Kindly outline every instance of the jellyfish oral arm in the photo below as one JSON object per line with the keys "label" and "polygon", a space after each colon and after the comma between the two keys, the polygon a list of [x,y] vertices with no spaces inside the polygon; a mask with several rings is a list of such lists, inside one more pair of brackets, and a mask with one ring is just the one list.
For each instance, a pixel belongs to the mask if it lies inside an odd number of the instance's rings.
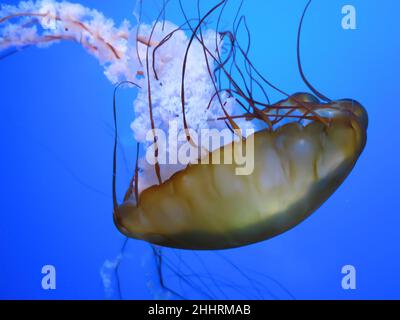
{"label": "jellyfish oral arm", "polygon": [[[214,99],[215,85],[208,72],[215,67],[214,61],[207,61],[204,55],[203,45],[195,38],[190,52],[186,54],[189,38],[182,28],[167,21],[150,25],[141,24],[135,28],[125,22],[119,27],[96,10],[89,9],[77,4],[48,0],[33,2],[22,2],[17,6],[1,5],[0,16],[0,53],[12,49],[21,50],[29,46],[45,47],[60,41],[72,41],[78,43],[99,60],[105,69],[105,74],[111,82],[115,84],[127,81],[137,83],[141,88],[134,103],[135,119],[131,126],[136,140],[147,147],[146,134],[153,129],[151,113],[158,115],[157,128],[165,130],[171,120],[181,119],[180,82],[182,65],[185,55],[187,59],[187,71],[185,75],[186,91],[185,107],[190,128],[197,130],[201,128],[220,129],[225,127],[224,121],[214,121],[224,116],[228,117],[238,105],[227,92],[219,92],[218,99]],[[203,30],[202,41],[208,44],[207,53],[216,53],[220,44],[215,42],[217,35],[213,30]],[[140,180],[140,185],[143,189],[155,183],[149,169],[145,172]],[[252,124],[241,118],[237,123],[245,129],[252,128]],[[166,169],[161,173],[162,179],[166,179],[174,173]],[[149,97],[153,99],[149,109]]]}
{"label": "jellyfish oral arm", "polygon": [[128,54],[128,44],[131,27],[126,20],[117,28],[111,19],[107,19],[98,11],[86,8],[78,4],[48,0],[49,1],[21,2],[18,6],[2,5],[0,12],[0,53],[9,50],[14,50],[18,51],[30,46],[45,47],[60,41],[70,41],[78,43],[87,51],[98,59],[105,68],[105,75],[114,83],[126,80],[133,80],[136,76],[135,71],[140,72],[139,65],[129,59]]}

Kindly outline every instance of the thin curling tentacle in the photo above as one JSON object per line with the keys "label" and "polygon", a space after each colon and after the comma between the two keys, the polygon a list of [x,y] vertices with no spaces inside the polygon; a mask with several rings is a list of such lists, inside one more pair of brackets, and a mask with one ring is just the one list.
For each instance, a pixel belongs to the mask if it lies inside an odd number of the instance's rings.
{"label": "thin curling tentacle", "polygon": [[304,73],[301,61],[300,45],[301,39],[301,33],[304,19],[310,5],[311,5],[312,1],[313,0],[309,0],[303,12],[300,22],[298,30],[297,41],[297,56],[298,68],[303,81],[312,92],[319,98],[327,102],[330,102],[331,100],[321,93],[311,85],[311,84],[306,77]]}
{"label": "thin curling tentacle", "polygon": [[[207,18],[209,16],[226,2],[226,0],[222,0],[215,6],[211,9],[205,14],[197,25],[193,32],[188,44],[185,54],[183,62],[182,74],[181,91],[181,93],[182,115],[188,141],[190,142],[191,140],[190,134],[188,130],[189,128],[186,117],[185,106],[185,79],[187,64],[189,53],[190,48],[197,35],[198,30],[200,29],[203,23]],[[181,1],[179,1],[180,3],[181,8],[183,7]]]}
{"label": "thin curling tentacle", "polygon": [[[114,220],[118,222],[118,213],[119,207],[117,197],[116,185],[117,165],[117,158],[118,136],[118,132],[117,109],[117,98],[116,98],[118,90],[120,87],[127,84],[140,88],[140,86],[133,82],[129,81],[120,82],[115,88],[113,95],[113,110],[114,132],[114,138],[113,155],[113,159],[112,192],[113,203],[114,215]],[[135,176],[137,171],[137,166],[135,170]],[[139,150],[137,147],[137,153]],[[135,193],[136,195],[136,190]]]}
{"label": "thin curling tentacle", "polygon": [[[155,147],[154,154],[156,162],[154,168],[159,184],[163,183],[162,182],[160,166],[158,160],[158,151],[157,138],[155,134],[155,124],[153,114],[152,96],[151,91],[152,90],[151,86],[150,63],[149,59],[150,49],[150,45],[148,45],[146,49],[146,65],[147,83],[148,97],[149,111],[149,115],[151,126],[153,132],[154,138],[154,143]],[[153,25],[149,38],[149,43],[151,43],[154,32],[158,22],[164,12],[167,1],[163,6],[162,10],[156,20],[156,21]]]}

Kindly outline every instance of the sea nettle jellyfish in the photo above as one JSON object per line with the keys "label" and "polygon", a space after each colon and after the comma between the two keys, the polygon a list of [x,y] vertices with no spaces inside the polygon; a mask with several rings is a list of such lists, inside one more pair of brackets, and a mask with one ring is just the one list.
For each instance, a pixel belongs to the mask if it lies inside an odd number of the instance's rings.
{"label": "sea nettle jellyfish", "polygon": [[[347,177],[355,165],[366,144],[367,114],[361,104],[351,99],[331,100],[319,92],[308,82],[302,69],[300,57],[300,38],[303,19],[311,1],[307,5],[301,20],[298,37],[297,54],[300,73],[311,92],[290,94],[277,87],[259,72],[249,58],[250,40],[244,47],[238,39],[239,29],[248,32],[245,17],[236,16],[232,30],[220,29],[220,21],[228,1],[222,0],[203,14],[199,8],[196,18],[189,18],[180,2],[185,21],[181,26],[165,20],[166,1],[154,23],[144,24],[140,13],[136,17],[136,27],[125,22],[119,27],[99,13],[76,4],[45,0],[36,2],[23,2],[18,6],[2,6],[0,13],[0,47],[5,57],[30,46],[43,47],[64,40],[78,43],[99,60],[105,68],[105,74],[118,88],[124,85],[139,91],[134,103],[135,119],[132,124],[133,135],[139,145],[138,150],[148,150],[153,156],[153,164],[143,155],[138,157],[134,175],[122,204],[118,206],[116,187],[116,146],[114,152],[114,175],[113,188],[115,224],[124,235],[162,246],[184,249],[209,250],[239,247],[265,240],[287,231],[300,223],[325,202]],[[163,130],[169,139],[172,134],[169,128],[174,121],[178,138],[177,149],[187,144],[192,152],[188,163],[164,163],[161,159],[162,150],[168,155],[174,153],[172,149],[163,150],[158,130]],[[208,160],[236,154],[251,143],[254,148],[246,148],[246,156],[253,156],[254,168],[250,174],[238,174],[237,170],[240,165],[234,156],[230,163],[215,163]],[[206,149],[195,137],[204,129],[222,130],[228,128],[232,139]],[[284,99],[275,103],[270,102],[267,90],[276,90]],[[212,17],[217,22],[213,29],[207,24]],[[256,130],[254,134],[247,134],[250,129]],[[114,112],[118,108],[114,97]]]}

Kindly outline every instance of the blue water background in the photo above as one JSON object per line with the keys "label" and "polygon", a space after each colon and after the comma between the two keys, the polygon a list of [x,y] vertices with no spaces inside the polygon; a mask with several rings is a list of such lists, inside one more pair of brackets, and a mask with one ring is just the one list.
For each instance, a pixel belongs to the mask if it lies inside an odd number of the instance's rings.
{"label": "blue water background", "polygon": [[[115,258],[124,239],[114,227],[112,219],[111,179],[113,134],[112,128],[112,97],[113,87],[105,77],[97,61],[76,44],[63,43],[44,50],[32,48],[0,61],[0,139],[1,143],[0,174],[1,187],[0,206],[0,299],[105,299],[100,270],[105,260]],[[283,284],[298,299],[317,299],[400,298],[400,256],[399,165],[400,161],[399,126],[400,23],[398,17],[400,2],[393,0],[350,0],[357,10],[357,30],[342,30],[341,25],[341,8],[349,1],[335,0],[315,0],[305,21],[302,46],[303,66],[311,82],[331,98],[355,98],[367,108],[369,115],[368,144],[355,169],[341,187],[315,214],[293,230],[266,242],[224,253],[239,264],[255,268]],[[306,0],[245,0],[244,12],[252,34],[251,60],[274,83],[288,92],[306,91],[297,71],[295,50],[298,23]],[[130,286],[124,288],[130,298],[154,298],[146,285],[146,269],[151,263],[144,263],[142,258],[149,254],[148,245],[132,240],[128,250],[133,262],[121,274]],[[135,144],[128,126],[132,120],[132,102],[136,93],[125,90],[120,93],[120,141],[127,158],[128,170],[120,160],[119,191],[123,193],[132,170]],[[123,0],[113,1],[80,0],[83,5],[96,8],[118,23],[124,18],[132,19],[134,1]],[[349,263],[357,268],[357,291],[344,291],[341,286],[341,267]],[[57,268],[57,290],[46,291],[41,288],[41,267],[48,263]],[[170,20],[182,19],[175,3],[168,12]],[[158,12],[154,1],[145,1],[146,12]],[[194,2],[184,1],[189,8]],[[282,97],[272,94],[274,100]]]}

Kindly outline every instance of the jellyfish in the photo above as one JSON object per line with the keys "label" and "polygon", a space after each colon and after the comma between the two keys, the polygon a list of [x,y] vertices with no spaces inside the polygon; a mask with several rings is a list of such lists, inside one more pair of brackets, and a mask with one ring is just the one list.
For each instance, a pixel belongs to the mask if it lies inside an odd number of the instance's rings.
{"label": "jellyfish", "polygon": [[[126,20],[119,26],[96,10],[86,8],[81,5],[50,0],[22,2],[16,6],[2,5],[0,13],[0,60],[32,46],[45,47],[61,41],[76,42],[97,59],[104,68],[106,77],[115,85],[114,106],[115,139],[112,188],[113,198],[113,216],[116,227],[126,237],[145,241],[156,246],[192,250],[217,250],[241,247],[266,240],[288,231],[298,225],[313,213],[337,190],[353,169],[366,144],[368,121],[366,109],[354,99],[330,99],[315,88],[307,79],[301,63],[301,33],[303,21],[312,2],[308,1],[301,17],[297,40],[297,56],[300,75],[310,92],[289,93],[276,86],[258,70],[250,58],[250,35],[245,16],[240,16],[241,2],[231,29],[221,28],[221,18],[230,0],[219,0],[213,7],[202,10],[197,0],[197,16],[189,17],[182,1],[178,1],[184,20],[180,25],[166,20],[166,11],[171,1],[164,1],[156,19],[146,24],[141,13],[142,1],[138,0],[134,27]],[[135,117],[131,126],[137,146],[136,163],[133,175],[122,202],[119,203],[116,189],[118,132],[117,127],[117,93],[124,86],[138,91],[134,104]],[[210,142],[210,131],[203,137],[203,130],[229,131],[224,137],[211,146],[202,144],[203,140]],[[239,174],[243,158],[250,159],[253,165],[251,172]],[[271,102],[268,94],[271,90],[283,96],[279,102]],[[186,161],[165,161],[181,151]],[[243,45],[238,34],[243,31],[247,36],[247,43]],[[161,261],[159,249],[154,249],[155,256]],[[215,26],[210,27],[210,18],[216,18]],[[175,144],[163,144],[176,138]],[[228,158],[232,161],[214,161]]]}
{"label": "jellyfish", "polygon": [[[324,203],[341,184],[351,171],[365,147],[368,119],[366,111],[360,103],[351,99],[331,100],[316,90],[307,80],[302,69],[298,51],[299,69],[302,77],[313,93],[297,93],[289,95],[267,81],[264,82],[287,97],[273,104],[255,100],[250,90],[246,93],[231,76],[226,67],[226,62],[219,58],[219,53],[211,52],[202,36],[201,27],[205,19],[227,1],[222,1],[191,27],[192,33],[183,61],[181,93],[183,127],[187,129],[185,114],[185,77],[187,59],[191,44],[196,39],[202,45],[206,60],[211,59],[217,62],[217,66],[227,78],[232,87],[226,91],[237,100],[242,99],[244,113],[238,116],[228,115],[220,98],[221,108],[227,115],[221,118],[233,129],[242,128],[234,119],[258,120],[264,122],[265,128],[248,137],[234,141],[204,155],[202,159],[207,160],[190,164],[164,181],[159,176],[159,183],[138,193],[137,184],[130,195],[114,212],[115,222],[120,231],[129,237],[144,240],[157,245],[182,249],[201,250],[216,250],[239,247],[268,239],[287,231],[299,224]],[[220,164],[209,163],[210,158],[222,158],[227,154],[233,154],[242,148],[237,144],[248,144],[252,139],[255,169],[250,175],[237,175],[238,163]],[[258,73],[249,60],[245,51],[235,40],[235,34],[229,33],[232,49],[242,53],[248,68]],[[311,1],[307,4],[300,23],[297,49],[300,50],[300,35],[303,20]],[[287,119],[293,120],[282,124]],[[190,143],[190,132],[187,137]]]}

